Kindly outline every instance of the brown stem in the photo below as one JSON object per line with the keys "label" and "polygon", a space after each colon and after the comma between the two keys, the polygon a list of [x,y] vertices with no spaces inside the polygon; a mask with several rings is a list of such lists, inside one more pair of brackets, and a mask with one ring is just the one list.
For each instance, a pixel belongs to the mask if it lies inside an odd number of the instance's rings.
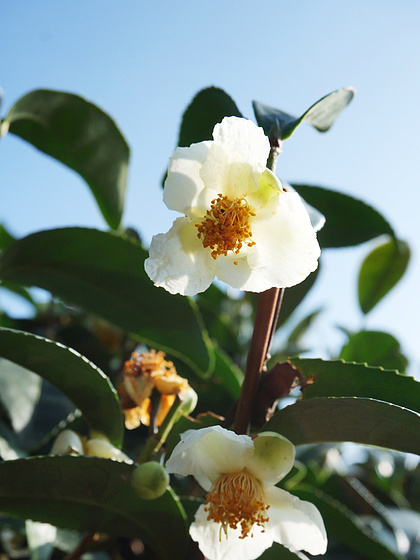
{"label": "brown stem", "polygon": [[267,359],[269,348],[275,329],[275,323],[277,320],[283,290],[276,288],[272,288],[259,295],[254,325],[254,329],[246,365],[244,379],[238,403],[234,425],[235,432],[241,434],[247,434],[249,430],[249,426],[252,410],[254,404],[259,382],[259,378]]}

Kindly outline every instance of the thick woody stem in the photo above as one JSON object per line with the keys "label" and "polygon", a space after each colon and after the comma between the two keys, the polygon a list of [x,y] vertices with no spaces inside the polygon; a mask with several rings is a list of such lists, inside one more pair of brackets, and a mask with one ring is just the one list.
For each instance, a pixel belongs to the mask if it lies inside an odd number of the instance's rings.
{"label": "thick woody stem", "polygon": [[246,364],[244,379],[238,404],[234,425],[234,430],[240,434],[248,434],[251,415],[258,387],[260,375],[268,358],[269,350],[272,338],[274,334],[283,292],[283,290],[278,288],[272,288],[259,295],[254,325],[254,329]]}

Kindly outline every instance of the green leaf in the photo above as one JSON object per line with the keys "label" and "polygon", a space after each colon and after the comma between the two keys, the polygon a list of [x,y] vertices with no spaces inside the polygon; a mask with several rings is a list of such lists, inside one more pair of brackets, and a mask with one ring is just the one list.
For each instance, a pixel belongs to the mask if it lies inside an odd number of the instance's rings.
{"label": "green leaf", "polygon": [[365,523],[342,504],[340,502],[317,489],[306,485],[302,485],[293,489],[293,494],[297,495],[300,499],[313,503],[319,510],[325,523],[329,539],[337,541],[346,545],[352,549],[359,557],[365,560],[391,560],[402,559],[403,557],[389,549],[386,545],[375,538],[369,530]]}
{"label": "green leaf", "polygon": [[215,382],[221,384],[226,391],[235,400],[239,398],[240,391],[243,378],[243,374],[239,367],[233,361],[225,351],[221,347],[216,347],[215,350],[216,360],[213,378]]}
{"label": "green leaf", "polygon": [[305,201],[320,211],[326,217],[326,222],[322,229],[317,234],[320,245],[324,248],[335,247],[345,247],[358,245],[383,234],[394,236],[394,232],[388,222],[372,207],[357,199],[341,193],[318,186],[298,184],[292,184],[293,187]]}
{"label": "green leaf", "polygon": [[57,526],[84,532],[100,532],[115,536],[122,536],[141,539],[152,548],[159,557],[165,560],[177,560],[184,558],[187,539],[185,515],[179,501],[169,489],[160,499],[145,501],[138,498],[131,488],[130,479],[135,466],[110,460],[91,457],[57,456],[47,456],[5,462],[0,464],[0,510],[6,514],[53,524]]}
{"label": "green leaf", "polygon": [[123,136],[111,118],[98,107],[79,96],[65,92],[48,90],[34,90],[24,96],[12,107],[2,123],[3,128],[27,141],[40,150],[68,166],[84,178],[91,190],[105,219],[111,228],[119,227],[123,210],[129,157],[129,148]]}
{"label": "green leaf", "polygon": [[340,359],[349,362],[367,363],[372,366],[381,366],[387,369],[397,369],[400,373],[404,373],[408,362],[407,358],[400,352],[400,344],[397,339],[390,334],[385,332],[373,331],[361,331],[350,335],[348,341],[343,347],[339,356]]}
{"label": "green leaf", "polygon": [[[54,341],[28,333],[4,328],[0,328],[0,356],[15,363],[40,376],[52,384],[65,394],[82,412],[91,429],[104,433],[115,446],[121,447],[123,432],[123,418],[117,394],[108,377],[91,362],[74,350]],[[15,375],[21,374],[22,370],[15,369]],[[21,377],[20,381],[25,383],[25,377]]]}
{"label": "green leaf", "polygon": [[1,224],[0,225],[0,250],[4,250],[5,249],[9,246],[16,240],[14,236]]}
{"label": "green leaf", "polygon": [[324,361],[320,359],[306,359],[294,358],[290,360],[295,367],[299,369],[302,375],[311,382],[303,390],[303,400],[310,399],[316,397],[355,397],[372,398],[377,400],[391,403],[420,413],[420,382],[397,372],[355,363],[347,363],[340,361]]}
{"label": "green leaf", "polygon": [[305,556],[300,553],[294,553],[289,549],[279,544],[274,543],[271,547],[264,552],[260,557],[259,555],[259,560],[296,560],[304,558],[306,560],[307,560],[307,556]]}
{"label": "green leaf", "polygon": [[0,258],[0,279],[28,285],[34,285],[50,291],[57,296],[104,318],[118,326],[146,344],[157,347],[185,361],[191,368],[200,373],[212,368],[213,355],[210,342],[203,327],[194,302],[184,297],[171,295],[161,288],[155,288],[143,269],[147,253],[139,244],[125,237],[92,229],[78,228],[64,228],[35,233],[16,242]]}
{"label": "green leaf", "polygon": [[194,143],[213,139],[212,134],[214,126],[221,121],[226,116],[242,116],[235,103],[230,96],[221,89],[214,87],[209,87],[198,92],[190,104],[184,112],[179,135],[178,146],[183,147],[189,146]]}
{"label": "green leaf", "polygon": [[324,398],[313,398],[301,401],[280,410],[264,425],[262,431],[276,431],[289,439],[296,445],[324,442],[342,442],[346,441],[389,448],[405,452],[418,454],[420,450],[420,414],[392,404],[368,398],[342,397],[328,397]]}
{"label": "green leaf", "polygon": [[303,115],[298,118],[279,110],[263,104],[257,101],[253,101],[253,107],[257,122],[264,130],[266,135],[269,136],[273,133],[281,140],[289,138],[298,126],[303,122],[310,124],[320,132],[324,132],[328,131],[342,110],[350,103],[354,96],[355,92],[354,88],[350,87],[346,87],[337,90],[323,97],[310,107]]}
{"label": "green leaf", "polygon": [[358,292],[359,302],[362,312],[366,314],[397,284],[404,274],[410,258],[410,251],[406,242],[393,239],[376,248],[367,256],[362,264],[359,275],[358,286]]}

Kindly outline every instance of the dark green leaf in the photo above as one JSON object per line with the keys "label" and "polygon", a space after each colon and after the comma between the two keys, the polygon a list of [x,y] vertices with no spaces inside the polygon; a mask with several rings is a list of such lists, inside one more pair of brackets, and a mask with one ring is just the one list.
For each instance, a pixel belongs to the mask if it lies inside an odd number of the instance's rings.
{"label": "dark green leaf", "polygon": [[387,369],[394,369],[403,374],[408,363],[407,358],[401,353],[399,342],[391,335],[385,332],[371,331],[362,331],[357,333],[350,335],[347,343],[342,348],[339,358],[345,361],[350,362],[366,363],[372,366],[381,366]]}
{"label": "dark green leaf", "polygon": [[395,405],[373,399],[349,397],[329,397],[325,398],[313,398],[301,401],[277,411],[270,421],[264,425],[263,431],[276,431],[289,439],[296,445],[324,442],[342,442],[346,441],[389,448],[410,453],[420,454],[420,414]]}
{"label": "dark green leaf", "polygon": [[164,560],[177,560],[184,558],[187,539],[185,521],[185,514],[179,502],[169,490],[159,499],[146,501],[139,499],[131,488],[130,479],[135,467],[124,463],[119,463],[112,460],[89,457],[59,456],[46,456],[0,463],[0,511],[15,516],[53,524],[57,526],[84,532],[100,532],[115,536],[122,536],[142,539]]}
{"label": "dark green leaf", "polygon": [[185,361],[193,369],[201,373],[211,369],[213,356],[211,346],[193,302],[187,298],[171,295],[161,288],[155,288],[143,269],[147,253],[138,243],[116,234],[81,228],[64,228],[36,233],[18,241],[6,251],[0,259],[0,279],[41,287],[66,300],[108,320],[147,344],[155,346]]}
{"label": "dark green leaf", "polygon": [[376,539],[362,520],[355,515],[340,502],[317,489],[303,485],[293,489],[293,494],[296,494],[299,498],[312,503],[319,509],[325,523],[329,539],[335,540],[348,546],[364,560],[394,560],[403,558],[388,548],[385,544]]}
{"label": "dark green leaf", "polygon": [[15,241],[15,237],[1,224],[0,225],[0,250],[4,250],[5,249],[9,246]]}
{"label": "dark green leaf", "polygon": [[178,146],[185,147],[195,143],[207,140],[212,140],[212,134],[215,124],[220,123],[225,116],[242,116],[232,98],[221,89],[214,87],[210,87],[199,91],[185,111],[183,116],[179,135]]}
{"label": "dark green leaf", "polygon": [[[105,434],[115,446],[121,447],[123,431],[123,420],[119,400],[115,391],[107,376],[92,363],[75,351],[51,340],[24,332],[0,328],[0,356],[17,364],[41,376],[63,392],[82,412],[91,428]],[[16,370],[16,376],[20,370]]]}
{"label": "dark green leaf", "polygon": [[129,148],[123,136],[111,118],[99,108],[81,97],[66,92],[47,90],[35,90],[25,95],[13,106],[4,120],[2,126],[9,126],[9,131],[27,141],[40,150],[58,160],[80,174],[87,182],[107,223],[113,228],[117,228],[121,220],[123,210],[129,157]]}
{"label": "dark green leaf", "polygon": [[274,543],[271,547],[264,552],[260,557],[259,555],[259,560],[296,560],[304,558],[307,559],[307,557],[297,553],[296,554],[287,548],[279,544]]}
{"label": "dark green leaf", "polygon": [[294,117],[289,114],[256,101],[253,101],[253,107],[257,122],[264,130],[268,137],[273,133],[281,140],[288,139],[295,130],[302,122],[306,122],[314,127],[321,132],[326,132],[331,127],[335,120],[344,108],[349,104],[353,97],[355,92],[354,88],[350,87],[346,87],[335,91],[323,97],[314,104],[299,118]]}
{"label": "dark green leaf", "polygon": [[410,257],[410,253],[408,245],[404,242],[393,239],[376,248],[367,256],[362,264],[359,275],[358,290],[359,303],[362,311],[366,314],[395,286],[405,273]]}
{"label": "dark green leaf", "polygon": [[235,400],[239,398],[239,396],[243,375],[242,371],[220,347],[216,347],[215,352],[216,358],[215,369],[213,377],[216,383],[220,383],[229,395]]}
{"label": "dark green leaf", "polygon": [[370,398],[391,403],[420,413],[420,383],[409,377],[402,375],[397,372],[355,363],[347,363],[340,361],[326,361],[319,359],[308,359],[294,358],[290,361],[297,367],[305,378],[312,381],[303,389],[303,398],[307,399],[315,397],[359,397]]}
{"label": "dark green leaf", "polygon": [[357,245],[383,234],[395,235],[389,223],[375,209],[361,201],[344,194],[318,186],[298,184],[292,184],[293,188],[301,195],[304,200],[317,209],[325,216],[326,222],[324,226],[318,233],[319,244],[324,248],[335,247],[345,247]]}

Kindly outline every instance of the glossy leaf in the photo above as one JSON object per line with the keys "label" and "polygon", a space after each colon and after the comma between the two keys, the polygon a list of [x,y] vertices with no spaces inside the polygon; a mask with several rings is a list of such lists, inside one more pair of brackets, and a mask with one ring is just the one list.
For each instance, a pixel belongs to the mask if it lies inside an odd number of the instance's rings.
{"label": "glossy leaf", "polygon": [[323,248],[336,247],[346,247],[358,245],[383,234],[395,235],[389,223],[373,208],[360,200],[341,193],[318,186],[299,184],[291,184],[305,201],[319,210],[326,218],[325,224],[318,234],[319,243]]}
{"label": "glossy leaf", "polygon": [[209,87],[198,92],[190,104],[184,112],[179,135],[178,146],[184,147],[189,146],[194,143],[213,139],[212,134],[214,125],[222,121],[225,116],[242,116],[235,103],[230,96],[221,89],[214,87]]}
{"label": "glossy leaf", "polygon": [[[81,410],[91,429],[104,433],[114,445],[121,447],[123,432],[123,419],[118,397],[115,390],[107,376],[91,362],[74,350],[56,342],[29,333],[0,328],[0,356],[17,364],[41,376],[61,391]],[[20,372],[16,368],[15,375]]]}
{"label": "glossy leaf", "polygon": [[384,368],[397,370],[401,373],[404,373],[408,362],[407,358],[401,353],[400,344],[397,339],[390,334],[385,332],[373,331],[363,331],[349,335],[348,341],[343,347],[338,358],[348,362],[353,362],[366,363],[372,366],[380,366]]}
{"label": "glossy leaf", "polygon": [[410,253],[408,245],[404,242],[393,239],[376,248],[367,256],[362,264],[359,275],[358,286],[358,294],[360,307],[363,313],[367,314],[398,282],[404,274],[410,258]]}
{"label": "glossy leaf", "polygon": [[12,107],[2,123],[3,128],[27,141],[40,150],[68,166],[84,178],[91,190],[107,223],[113,228],[117,228],[121,220],[124,204],[129,155],[129,148],[123,136],[111,118],[98,107],[79,96],[65,92],[48,90],[34,90],[24,96]]}
{"label": "glossy leaf", "polygon": [[346,87],[337,90],[325,96],[314,104],[298,118],[279,110],[263,104],[257,101],[253,101],[253,107],[257,122],[264,130],[266,135],[269,136],[273,133],[281,140],[289,138],[294,131],[302,122],[306,122],[321,132],[326,132],[331,127],[335,120],[344,108],[350,103],[354,96],[355,92],[354,88],[350,87]]}
{"label": "glossy leaf", "polygon": [[0,259],[0,279],[38,286],[69,302],[106,319],[145,343],[157,347],[182,359],[195,371],[204,372],[211,368],[213,356],[210,342],[192,301],[184,297],[171,295],[161,288],[155,288],[143,269],[147,253],[139,244],[125,237],[92,229],[78,228],[64,228],[35,233],[18,241],[5,252]]}
{"label": "glossy leaf", "polygon": [[45,456],[0,463],[0,510],[6,514],[48,523],[82,532],[100,532],[115,536],[123,536],[144,540],[163,560],[176,560],[184,558],[187,534],[185,523],[185,514],[179,502],[168,489],[160,499],[144,501],[138,498],[132,490],[130,479],[135,467],[124,463],[92,457],[58,456]]}
{"label": "glossy leaf", "polygon": [[299,498],[312,503],[319,509],[325,523],[329,539],[345,544],[353,550],[359,557],[368,560],[394,560],[403,558],[400,555],[394,552],[383,543],[376,539],[363,521],[337,500],[310,486],[303,485],[293,489],[293,494],[297,495]]}
{"label": "glossy leaf", "polygon": [[315,397],[361,397],[374,399],[391,403],[420,413],[420,383],[412,378],[402,375],[397,372],[375,367],[370,367],[365,364],[351,363],[340,361],[326,361],[319,359],[308,359],[294,358],[290,361],[298,368],[303,376],[311,382],[303,389],[303,400]]}
{"label": "glossy leaf", "polygon": [[289,439],[296,445],[324,442],[342,442],[346,441],[389,448],[410,453],[420,454],[420,414],[396,405],[369,398],[341,397],[309,398],[286,407],[276,412],[270,421],[264,425],[262,431],[276,431]]}

